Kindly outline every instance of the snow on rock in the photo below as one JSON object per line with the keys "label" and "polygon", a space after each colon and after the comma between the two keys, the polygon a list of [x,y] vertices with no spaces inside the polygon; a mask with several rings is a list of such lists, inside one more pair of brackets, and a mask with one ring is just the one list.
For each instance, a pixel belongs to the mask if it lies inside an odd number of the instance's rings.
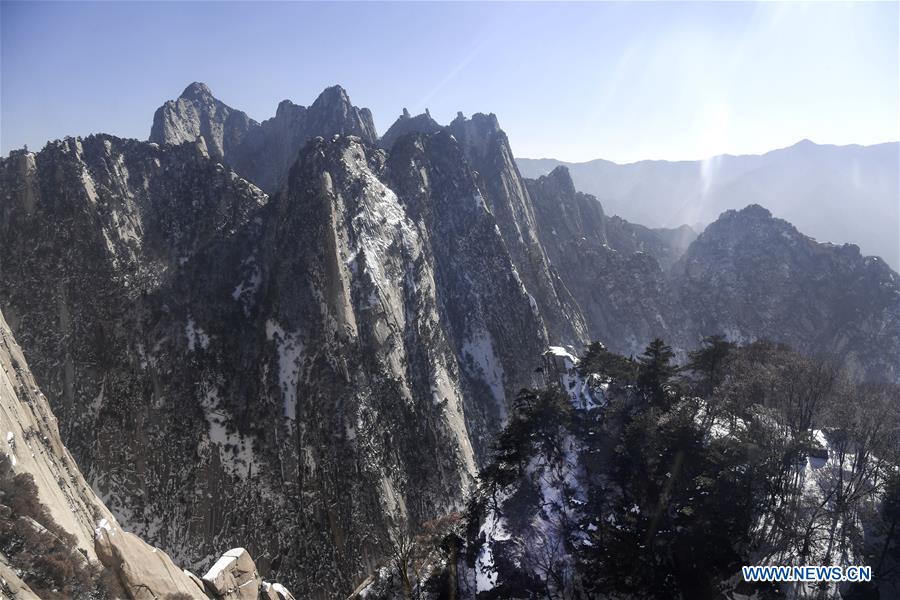
{"label": "snow on rock", "polygon": [[276,342],[278,357],[278,369],[279,383],[284,399],[284,417],[293,422],[296,418],[298,397],[297,396],[297,386],[304,346],[298,332],[290,333],[286,332],[275,320],[266,320],[266,334],[267,340]]}
{"label": "snow on rock", "polygon": [[491,336],[485,330],[474,332],[464,343],[462,349],[465,360],[464,364],[488,386],[497,405],[501,410],[501,414],[505,414],[505,394],[503,381],[504,375],[503,367],[496,353]]}
{"label": "snow on rock", "polygon": [[223,554],[213,566],[201,579],[213,590],[216,596],[222,600],[258,600],[259,592],[262,583],[257,572],[255,564],[245,548],[235,548]]}
{"label": "snow on rock", "polygon": [[206,383],[201,402],[209,428],[209,442],[217,448],[221,462],[231,473],[241,477],[249,477],[251,473],[258,471],[257,461],[253,449],[251,437],[244,436],[233,427],[233,418],[229,412],[221,406],[218,389],[214,384]]}
{"label": "snow on rock", "polygon": [[591,409],[606,405],[605,384],[597,379],[593,374],[585,378],[578,371],[578,358],[568,350],[560,346],[550,346],[544,354],[545,372],[549,382],[557,384],[570,398],[575,408]]}
{"label": "snow on rock", "polygon": [[185,328],[185,333],[189,351],[193,352],[197,346],[204,350],[208,349],[210,341],[209,336],[201,328],[197,327],[193,319],[189,318],[187,321]]}

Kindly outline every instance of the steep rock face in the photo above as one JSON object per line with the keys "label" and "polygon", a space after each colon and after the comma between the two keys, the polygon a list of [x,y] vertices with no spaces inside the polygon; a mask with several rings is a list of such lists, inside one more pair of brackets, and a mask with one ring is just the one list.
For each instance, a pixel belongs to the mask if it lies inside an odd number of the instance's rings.
{"label": "steep rock face", "polygon": [[[249,527],[246,544],[269,564],[279,548],[266,502],[253,500],[263,485],[249,486],[253,442],[247,431],[269,431],[265,423],[248,423],[238,432],[209,382],[207,365],[222,352],[244,348],[237,336],[221,351],[204,329],[209,321],[223,323],[216,333],[241,326],[255,293],[256,264],[243,252],[262,232],[257,213],[268,199],[262,192],[209,159],[202,144],[162,148],[150,144],[97,136],[51,144],[39,154],[16,154],[0,165],[6,199],[0,231],[0,266],[2,301],[14,330],[21,335],[36,374],[63,423],[63,435],[94,487],[122,524],[171,552],[178,562],[200,571],[222,547],[240,545]],[[249,374],[233,384],[234,395],[246,393],[245,411],[255,412],[249,393],[265,388],[265,380],[244,364],[256,365],[254,357],[237,354],[226,368]],[[232,292],[239,281],[245,281],[245,289]],[[246,328],[249,341],[255,339],[251,326]]]}
{"label": "steep rock face", "polygon": [[[144,389],[159,392],[158,372],[147,361],[147,346],[140,332],[144,322],[154,318],[148,299],[171,281],[172,273],[185,268],[197,252],[214,238],[229,235],[268,199],[261,192],[208,159],[205,145],[185,145],[163,151],[154,145],[95,135],[85,140],[71,139],[50,144],[39,154],[16,153],[2,163],[0,177],[7,196],[0,223],[0,274],[4,280],[0,296],[10,324],[29,355],[31,364],[63,425],[62,435],[89,476],[108,477],[115,469],[98,464],[98,473],[93,473],[95,451],[108,443],[108,454],[148,440],[128,440],[128,444],[111,443],[122,437],[122,420],[141,431],[141,424],[154,410],[143,401]],[[135,456],[117,456],[113,464],[141,464],[146,451],[135,446]],[[138,490],[147,483],[132,482]]]}
{"label": "steep rock face", "polygon": [[466,163],[460,144],[446,131],[429,136],[407,136],[395,144],[388,161],[387,177],[403,200],[407,213],[426,237],[439,291],[440,308],[469,392],[470,435],[483,458],[498,423],[506,412],[507,402],[521,387],[530,384],[535,360],[547,339],[547,333],[537,308],[514,267],[495,219]]}
{"label": "steep rock face", "polygon": [[440,321],[433,268],[419,231],[407,216],[397,194],[378,179],[384,168],[384,154],[366,147],[357,137],[315,140],[308,145],[272,210],[260,260],[264,266],[260,326],[278,353],[278,389],[270,391],[284,409],[269,420],[283,422],[288,442],[278,445],[286,485],[300,513],[296,516],[306,550],[295,567],[307,573],[307,585],[315,585],[309,562],[340,572],[343,587],[384,551],[378,544],[391,525],[420,520],[457,505],[467,487],[475,465],[462,403],[459,368]]}
{"label": "steep rock face", "polygon": [[[70,549],[88,561],[102,564],[112,571],[105,591],[113,598],[154,598],[166,594],[182,593],[198,600],[208,598],[166,554],[146,544],[135,536],[120,530],[115,519],[86,482],[74,460],[60,438],[56,419],[45,397],[40,391],[4,318],[0,312],[0,426],[5,431],[3,453],[8,457],[13,473],[30,475],[35,483],[38,501],[56,525],[73,537],[77,546]],[[1,587],[13,598],[23,599],[36,597],[4,561],[0,568],[4,573]]]}
{"label": "steep rock face", "polygon": [[583,316],[572,296],[551,266],[538,237],[533,208],[528,191],[515,163],[507,136],[502,130],[495,115],[478,114],[467,120],[461,113],[448,127],[448,131],[462,144],[467,161],[477,173],[476,178],[488,205],[495,217],[510,255],[523,282],[535,300],[552,338],[567,343],[577,344],[586,340],[587,332]]}
{"label": "steep rock face", "polygon": [[857,246],[820,244],[798,232],[790,223],[775,218],[763,207],[752,205],[742,210],[725,212],[699,236],[673,270],[680,299],[690,313],[699,331],[720,330],[736,340],[767,338],[783,342],[806,353],[833,356],[846,364],[858,376],[896,381],[900,376],[897,359],[900,354],[900,277],[879,258],[862,256]]}
{"label": "steep rock face", "polygon": [[195,82],[185,90],[177,100],[167,102],[157,110],[149,141],[164,144],[176,144],[204,137],[212,157],[231,166],[244,177],[258,185],[268,193],[275,193],[284,181],[290,168],[297,159],[299,151],[306,142],[316,136],[329,137],[339,134],[358,136],[372,144],[378,138],[370,110],[353,106],[345,90],[339,86],[330,87],[323,91],[311,106],[304,107],[285,100],[279,104],[275,116],[260,123],[255,122],[244,113],[228,106],[213,97],[207,86]]}
{"label": "steep rock face", "polygon": [[676,250],[653,231],[604,214],[601,204],[592,196],[576,192],[566,167],[559,167],[549,174],[536,180],[525,180],[533,200],[540,239],[552,263],[584,312],[591,338],[603,340],[614,350],[626,354],[638,354],[649,340],[659,336],[683,347],[689,345],[685,316],[673,298],[662,264],[670,263]]}
{"label": "steep rock face", "polygon": [[0,312],[0,363],[3,369],[0,373],[0,428],[2,432],[2,451],[8,456],[14,473],[29,473],[34,478],[40,502],[47,508],[51,517],[65,530],[75,537],[79,550],[90,559],[96,560],[94,549],[94,529],[97,522],[104,518],[112,520],[112,516],[95,495],[81,474],[74,460],[64,446],[59,435],[57,422],[44,395],[39,390],[22,352]]}

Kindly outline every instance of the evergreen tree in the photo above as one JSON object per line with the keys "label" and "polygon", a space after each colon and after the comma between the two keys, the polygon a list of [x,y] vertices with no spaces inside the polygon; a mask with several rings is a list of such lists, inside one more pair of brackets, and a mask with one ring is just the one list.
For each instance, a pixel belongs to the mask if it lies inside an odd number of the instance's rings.
{"label": "evergreen tree", "polygon": [[579,361],[578,369],[582,376],[592,373],[611,378],[613,383],[623,386],[634,385],[637,371],[637,364],[633,360],[609,351],[602,343],[595,341],[589,344],[584,355]]}
{"label": "evergreen tree", "polygon": [[637,385],[641,389],[652,404],[666,408],[670,402],[670,381],[678,373],[678,367],[671,363],[675,353],[662,339],[656,338],[648,346],[638,360],[639,365],[637,381]]}
{"label": "evergreen tree", "polygon": [[713,389],[721,384],[727,362],[736,347],[735,343],[729,341],[722,335],[715,335],[704,338],[702,348],[689,353],[690,360],[687,369],[700,376],[700,395],[706,395],[711,393]]}

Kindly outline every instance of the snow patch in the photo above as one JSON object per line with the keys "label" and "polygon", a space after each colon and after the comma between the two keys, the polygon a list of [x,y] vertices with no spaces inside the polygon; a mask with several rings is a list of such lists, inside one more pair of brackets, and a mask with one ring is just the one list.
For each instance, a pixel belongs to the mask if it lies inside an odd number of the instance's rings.
{"label": "snow patch", "polygon": [[198,344],[201,349],[205,350],[209,348],[210,339],[203,329],[196,326],[193,318],[188,318],[185,328],[185,334],[187,339],[188,351],[193,352],[197,348]]}
{"label": "snow patch", "polygon": [[501,413],[505,413],[505,394],[503,382],[504,370],[495,350],[492,339],[488,333],[482,330],[475,333],[464,342],[462,349],[463,354],[466,359],[465,364],[470,367],[470,371],[477,375],[488,385],[497,404],[501,409]]}
{"label": "snow patch", "polygon": [[278,368],[279,384],[282,391],[284,402],[284,418],[295,422],[298,402],[297,391],[301,360],[304,348],[298,332],[288,333],[275,321],[270,319],[266,323],[266,332],[267,340],[275,342],[278,355]]}

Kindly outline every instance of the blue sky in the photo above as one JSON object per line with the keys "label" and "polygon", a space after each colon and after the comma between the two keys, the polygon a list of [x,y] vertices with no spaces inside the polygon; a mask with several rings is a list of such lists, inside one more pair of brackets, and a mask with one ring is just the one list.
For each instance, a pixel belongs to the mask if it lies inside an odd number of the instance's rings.
{"label": "blue sky", "polygon": [[308,106],[325,86],[341,83],[356,105],[371,107],[380,133],[407,107],[414,113],[428,108],[439,122],[449,122],[457,112],[496,112],[518,156],[583,160],[603,158],[624,162],[647,158],[694,159],[721,153],[758,153],[808,138],[820,143],[876,143],[900,138],[900,49],[898,45],[898,3],[488,3],[305,3],[175,2],[20,3],[3,1],[0,5],[0,145],[3,154],[24,144],[39,149],[48,139],[99,132],[146,139],[155,109],[194,80],[205,81],[217,97],[260,121],[271,116],[284,97]]}

